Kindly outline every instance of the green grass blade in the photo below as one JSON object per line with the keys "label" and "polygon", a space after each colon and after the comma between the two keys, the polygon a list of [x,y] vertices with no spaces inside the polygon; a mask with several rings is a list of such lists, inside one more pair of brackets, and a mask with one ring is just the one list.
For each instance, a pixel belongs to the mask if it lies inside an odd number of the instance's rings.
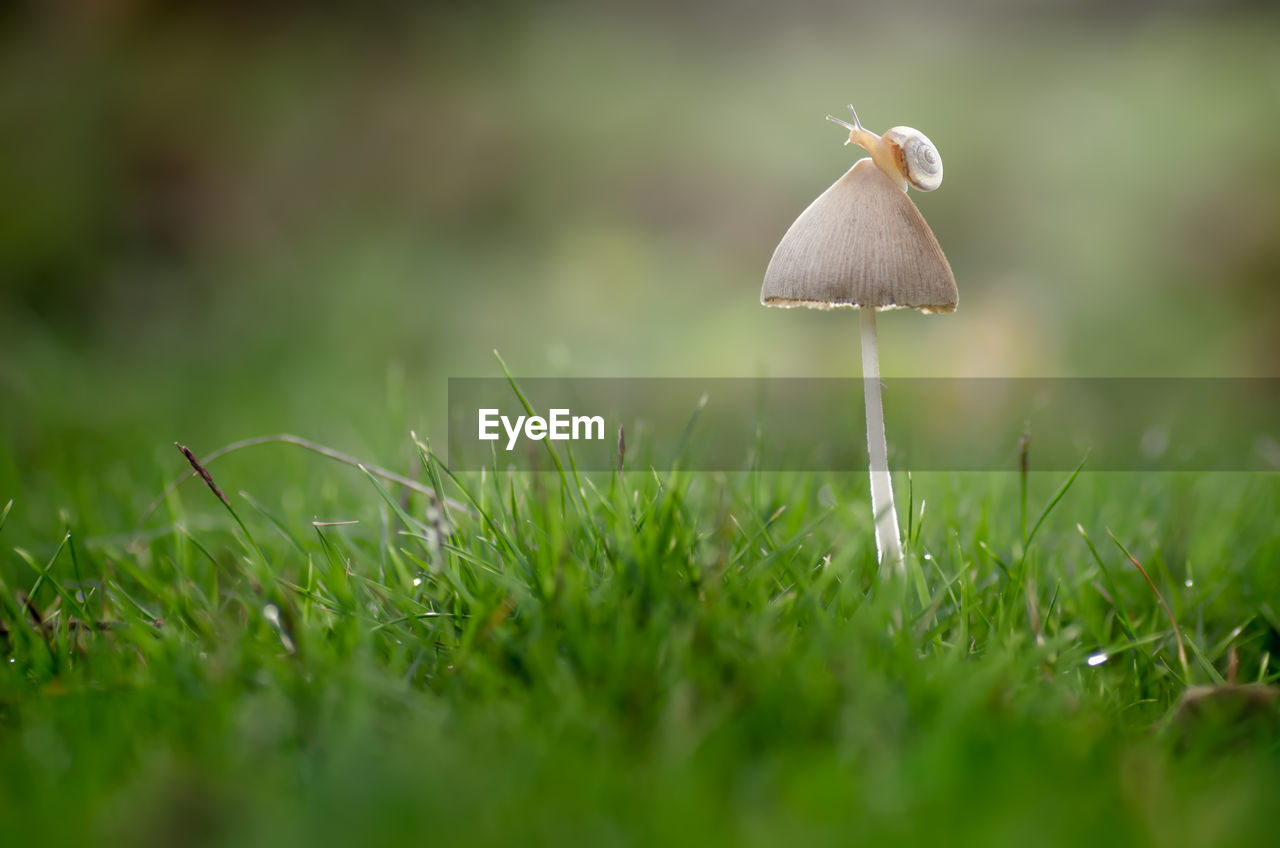
{"label": "green grass blade", "polygon": [[[562,490],[568,492],[569,499],[591,537],[591,541],[594,547],[599,548],[599,539],[580,483],[571,484],[561,458],[549,439],[543,439],[543,444],[554,465],[561,480]],[[536,412],[498,351],[493,351],[509,384],[519,400],[527,415],[534,416]]]}
{"label": "green grass blade", "polygon": [[1049,515],[1068,492],[1090,457],[1087,451],[1084,457],[1060,487],[1044,508],[1035,522],[1029,534],[1026,538],[1023,555],[1024,558],[1040,528]]}

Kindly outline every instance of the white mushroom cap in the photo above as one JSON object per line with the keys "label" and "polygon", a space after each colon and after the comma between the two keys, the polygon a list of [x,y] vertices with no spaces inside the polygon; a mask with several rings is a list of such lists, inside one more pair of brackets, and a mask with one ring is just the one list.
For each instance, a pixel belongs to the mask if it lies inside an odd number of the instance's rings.
{"label": "white mushroom cap", "polygon": [[822,309],[845,307],[881,309],[913,308],[928,312],[953,312],[957,305],[958,293],[953,273],[934,235],[913,202],[868,158],[862,159],[812,203],[793,223],[775,250],[765,275],[761,296],[763,305],[787,307],[800,306]]}

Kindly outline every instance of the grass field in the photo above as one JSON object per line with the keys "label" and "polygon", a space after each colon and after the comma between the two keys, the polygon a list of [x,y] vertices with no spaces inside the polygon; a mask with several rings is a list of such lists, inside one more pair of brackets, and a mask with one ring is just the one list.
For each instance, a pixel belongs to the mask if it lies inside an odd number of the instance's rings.
{"label": "grass field", "polygon": [[[1021,477],[1010,474],[928,474],[898,481],[913,502],[908,582],[878,582],[862,475],[627,473],[623,476],[483,473],[455,480],[422,449],[421,491],[403,492],[369,473],[268,443],[208,465],[229,506],[195,478],[175,489],[139,532],[85,537],[75,522],[43,538],[13,532],[21,501],[9,512],[3,597],[5,663],[0,678],[0,811],[7,833],[64,844],[361,844],[402,840],[608,844],[746,844],[946,841],[961,844],[1243,844],[1267,842],[1280,773],[1276,704],[1259,690],[1228,688],[1186,703],[1189,686],[1270,682],[1277,623],[1280,481],[1273,475],[1028,474],[1025,526]],[[256,486],[242,492],[233,460],[255,452]],[[307,488],[271,480],[275,463],[314,475]],[[1160,600],[1108,532],[1140,561],[1180,626],[1176,633]]]}
{"label": "grass field", "polygon": [[[853,316],[761,309],[760,278],[787,224],[857,156],[823,117],[853,100],[868,127],[919,126],[943,152],[947,185],[914,198],[947,253],[962,295],[954,316],[886,313],[880,325],[884,374],[893,377],[1268,377],[1280,373],[1279,17],[1257,4],[905,3],[878,12],[853,3],[429,4],[143,3],[16,4],[0,21],[0,844],[247,845],[481,844],[692,845],[1271,845],[1280,780],[1276,655],[1280,646],[1280,474],[1053,471],[1032,433],[1029,473],[897,473],[898,508],[909,537],[906,581],[878,579],[865,473],[655,473],[631,455],[624,474],[450,472],[428,452],[446,446],[448,378],[499,376],[494,347],[521,377],[850,377],[860,373]],[[279,440],[218,454],[220,447],[272,433],[294,433],[412,479],[412,486]],[[175,439],[202,458],[226,503],[191,473]],[[1244,411],[1203,409],[1209,423]]]}

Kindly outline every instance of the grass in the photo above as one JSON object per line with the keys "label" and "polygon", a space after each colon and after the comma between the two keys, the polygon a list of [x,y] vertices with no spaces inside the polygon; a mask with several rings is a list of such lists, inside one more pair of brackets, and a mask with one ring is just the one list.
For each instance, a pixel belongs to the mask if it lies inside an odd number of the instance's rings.
{"label": "grass", "polygon": [[[1274,136],[1275,15],[1090,17],[979,15],[883,18],[833,6],[830,15],[622,16],[578,10],[397,25],[399,43],[352,25],[169,16],[134,25],[13,27],[0,94],[6,120],[0,330],[0,843],[255,845],[396,842],[654,844],[1268,844],[1280,774],[1273,688],[1280,638],[1280,479],[1275,475],[1099,474],[921,474],[897,480],[912,572],[906,585],[878,586],[865,475],[649,473],[631,456],[624,476],[558,472],[451,476],[405,434],[443,431],[443,379],[490,372],[493,344],[539,376],[856,374],[847,322],[818,314],[780,316],[757,306],[758,277],[785,225],[850,161],[820,117],[853,99],[868,122],[917,124],[944,148],[948,187],[918,200],[961,279],[963,310],[940,321],[898,315],[882,354],[900,375],[1256,375],[1276,361]],[[358,456],[364,470],[301,443],[256,443],[213,457],[235,439],[294,430]],[[189,445],[228,499],[225,505],[191,473],[172,440]],[[1014,125],[1019,144],[992,143]]]}
{"label": "grass", "polygon": [[[1269,689],[1244,706],[1230,700],[1240,683],[1272,681],[1280,583],[1270,565],[1280,553],[1280,481],[1274,475],[926,474],[898,481],[910,502],[908,585],[878,583],[863,475],[654,473],[629,466],[625,474],[487,473],[454,476],[420,442],[415,488],[316,458],[321,483],[304,489],[271,472],[289,446],[255,445],[254,492],[242,491],[234,464],[208,466],[227,504],[194,479],[173,490],[139,532],[92,538],[72,523],[40,538],[19,494],[0,520],[4,664],[0,677],[0,816],[9,832],[66,844],[360,844],[401,840],[615,844],[777,844],[946,840],[963,844],[1216,844],[1264,840],[1280,774],[1280,737]],[[1226,699],[1224,712],[1179,705],[1194,684]]]}

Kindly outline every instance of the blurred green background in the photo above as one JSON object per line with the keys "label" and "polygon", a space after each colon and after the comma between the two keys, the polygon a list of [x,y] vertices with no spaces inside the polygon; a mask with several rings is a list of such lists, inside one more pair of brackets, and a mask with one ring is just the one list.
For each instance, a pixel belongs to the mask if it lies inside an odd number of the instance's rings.
{"label": "blurred green background", "polygon": [[443,442],[446,377],[496,375],[495,347],[518,374],[604,376],[840,376],[858,373],[854,316],[765,309],[758,305],[759,281],[776,242],[800,210],[860,156],[823,117],[853,101],[867,127],[917,126],[941,148],[948,177],[939,192],[913,195],[952,262],[962,295],[954,316],[887,315],[880,324],[884,373],[921,376],[1182,375],[1274,376],[1280,373],[1280,147],[1280,18],[1267,4],[1010,2],[895,4],[892,11],[853,3],[490,4],[472,9],[386,2],[338,5],[321,15],[304,3],[87,1],[11,4],[0,15],[0,401],[0,495],[21,491],[29,516],[73,500],[107,502],[100,529],[126,529],[144,505],[135,480],[154,475],[157,488],[182,467],[175,438],[204,451],[243,437],[288,430],[390,465],[408,464],[408,428]]}

